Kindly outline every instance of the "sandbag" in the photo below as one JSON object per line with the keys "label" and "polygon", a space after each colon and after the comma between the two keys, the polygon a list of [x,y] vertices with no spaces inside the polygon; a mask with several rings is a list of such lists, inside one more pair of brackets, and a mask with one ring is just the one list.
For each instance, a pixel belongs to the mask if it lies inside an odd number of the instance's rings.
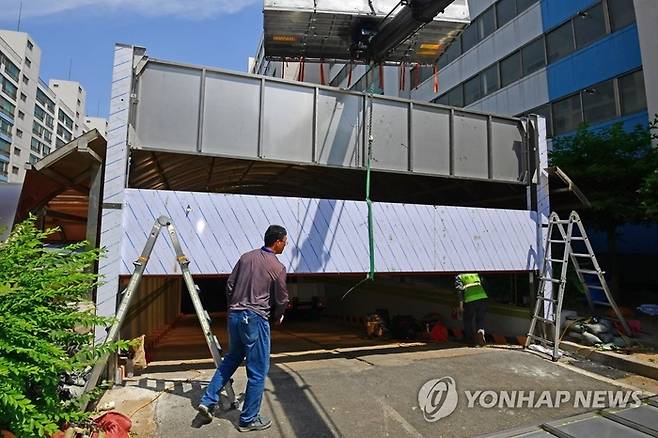
{"label": "sandbag", "polygon": [[600,344],[602,343],[601,339],[597,336],[593,334],[588,332],[584,332],[582,335],[583,339],[583,343],[586,345],[591,345]]}

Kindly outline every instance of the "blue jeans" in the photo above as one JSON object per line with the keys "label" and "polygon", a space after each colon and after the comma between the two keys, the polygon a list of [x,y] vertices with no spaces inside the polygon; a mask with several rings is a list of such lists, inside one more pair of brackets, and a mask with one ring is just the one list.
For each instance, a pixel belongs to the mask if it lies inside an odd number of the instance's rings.
{"label": "blue jeans", "polygon": [[244,426],[252,422],[258,416],[264,390],[265,379],[269,370],[270,342],[270,326],[268,321],[256,313],[250,310],[230,311],[228,317],[229,342],[230,346],[229,353],[224,357],[220,366],[216,371],[200,403],[209,407],[215,406],[219,401],[219,393],[246,356],[246,369],[248,379],[243,407],[240,417],[240,425]]}

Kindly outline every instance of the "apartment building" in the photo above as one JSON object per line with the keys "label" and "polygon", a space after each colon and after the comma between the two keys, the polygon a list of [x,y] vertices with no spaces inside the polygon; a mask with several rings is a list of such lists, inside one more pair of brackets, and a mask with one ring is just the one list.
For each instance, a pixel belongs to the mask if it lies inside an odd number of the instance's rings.
{"label": "apartment building", "polygon": [[25,173],[25,163],[34,163],[41,158],[85,131],[85,92],[79,83],[71,81],[51,80],[49,85],[40,79],[41,50],[33,39],[27,33],[4,30],[0,31],[0,182],[22,183]]}

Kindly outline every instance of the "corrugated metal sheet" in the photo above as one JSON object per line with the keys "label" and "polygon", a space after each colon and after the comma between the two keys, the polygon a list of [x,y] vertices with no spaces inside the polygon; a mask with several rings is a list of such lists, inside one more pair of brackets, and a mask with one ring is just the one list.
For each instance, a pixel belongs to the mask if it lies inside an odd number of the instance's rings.
{"label": "corrugated metal sheet", "polygon": [[[178,230],[185,252],[191,260],[190,268],[193,274],[228,274],[241,253],[262,245],[262,235],[269,224],[276,223],[285,226],[289,234],[289,245],[280,258],[290,273],[351,273],[366,272],[368,268],[367,211],[365,202],[337,200],[127,189],[125,195],[124,236],[122,250],[122,274],[132,273],[132,263],[142,250],[154,220],[161,215],[169,216]],[[450,272],[470,270],[485,271],[523,271],[535,269],[537,249],[535,213],[528,211],[381,203],[374,203],[376,251],[376,268],[378,272]],[[179,270],[168,236],[160,236],[145,273],[151,275],[179,274]]]}

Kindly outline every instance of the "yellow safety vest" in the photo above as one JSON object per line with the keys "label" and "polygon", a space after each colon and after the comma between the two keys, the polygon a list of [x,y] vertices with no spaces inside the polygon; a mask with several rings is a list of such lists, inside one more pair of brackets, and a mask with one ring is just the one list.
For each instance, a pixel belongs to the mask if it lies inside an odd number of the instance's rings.
{"label": "yellow safety vest", "polygon": [[488,297],[484,289],[481,284],[479,274],[475,273],[466,273],[458,275],[464,287],[464,303],[467,303],[483,299],[487,299]]}

